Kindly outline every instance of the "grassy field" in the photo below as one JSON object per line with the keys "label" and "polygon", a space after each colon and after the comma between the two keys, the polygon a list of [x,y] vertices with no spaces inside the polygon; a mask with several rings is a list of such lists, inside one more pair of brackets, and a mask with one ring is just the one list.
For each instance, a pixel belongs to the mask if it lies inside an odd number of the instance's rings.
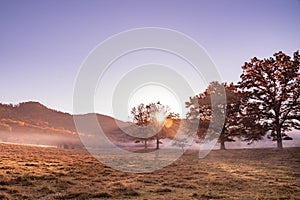
{"label": "grassy field", "polygon": [[105,166],[96,160],[85,151],[35,147],[4,144],[0,144],[0,199],[146,199],[246,199],[300,199],[300,148],[287,148],[282,151],[274,149],[260,149],[213,151],[204,159],[198,159],[198,151],[190,151],[171,165],[153,173],[135,174],[120,172]]}

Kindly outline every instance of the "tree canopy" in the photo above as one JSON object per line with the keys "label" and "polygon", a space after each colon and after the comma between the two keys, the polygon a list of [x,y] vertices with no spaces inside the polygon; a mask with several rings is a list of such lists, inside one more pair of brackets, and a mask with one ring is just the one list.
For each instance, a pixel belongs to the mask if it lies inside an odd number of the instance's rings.
{"label": "tree canopy", "polygon": [[274,56],[267,59],[252,58],[250,62],[246,62],[242,67],[241,81],[239,83],[239,89],[245,93],[243,100],[242,98],[243,114],[246,116],[251,116],[263,123],[266,130],[270,131],[269,137],[277,141],[277,147],[281,149],[283,148],[282,141],[284,139],[291,139],[286,133],[294,128],[295,129],[300,129],[300,77],[299,73],[300,61],[299,51],[294,53],[293,59],[289,56],[280,51],[274,54]]}
{"label": "tree canopy", "polygon": [[147,141],[150,140],[156,139],[156,147],[158,150],[160,142],[160,139],[167,137],[167,133],[164,128],[165,124],[165,123],[169,123],[168,120],[172,119],[177,120],[175,119],[179,119],[179,114],[178,114],[171,112],[169,107],[165,105],[163,105],[159,102],[155,103],[150,103],[146,105],[142,103],[137,106],[138,107],[133,107],[131,111],[131,116],[134,124],[138,126],[142,127],[142,129],[138,129],[138,131],[142,132],[143,136],[141,139],[144,140],[145,148],[147,148]]}
{"label": "tree canopy", "polygon": [[[264,133],[261,128],[259,123],[247,116],[242,116],[240,112],[241,100],[243,93],[237,90],[237,86],[232,83],[228,84],[226,83],[212,82],[204,92],[200,94],[190,98],[190,102],[186,102],[186,107],[191,109],[187,116],[188,119],[198,119],[199,121],[198,136],[203,139],[205,135],[210,134],[210,137],[213,138],[219,136],[220,149],[225,149],[225,142],[234,142],[238,138],[248,141],[257,140],[261,138]],[[212,101],[212,94],[216,97],[221,96],[219,95],[225,96],[226,102]],[[223,122],[219,117],[214,118],[213,115],[222,115],[223,113],[225,115],[225,119]],[[209,125],[212,132],[207,132]]]}

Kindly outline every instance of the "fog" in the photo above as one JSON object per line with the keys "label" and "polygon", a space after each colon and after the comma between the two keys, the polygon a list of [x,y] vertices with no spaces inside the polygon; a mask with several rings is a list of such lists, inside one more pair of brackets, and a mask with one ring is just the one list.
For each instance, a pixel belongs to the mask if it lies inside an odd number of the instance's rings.
{"label": "fog", "polygon": [[[62,134],[57,134],[35,133],[13,132],[0,132],[0,142],[6,143],[10,143],[28,145],[49,146],[61,148],[72,149],[77,149],[84,148],[80,139],[78,135]],[[234,142],[229,142],[225,143],[227,149],[255,148],[274,148],[277,146],[276,141],[272,141],[266,137],[262,140],[256,141],[249,145],[247,142],[238,141]],[[300,147],[300,131],[293,131],[287,135],[292,136],[293,140],[284,140],[283,143],[284,147]],[[119,147],[130,147],[143,148],[144,145],[141,143],[137,143],[134,141],[131,142],[127,141],[126,142],[114,141],[114,144]],[[171,139],[162,139],[161,148],[173,148]],[[100,146],[99,141],[96,141],[94,137],[90,139],[91,147]],[[199,144],[194,143],[189,147],[185,147],[191,149],[199,149]],[[155,141],[148,141],[149,148],[155,148]],[[217,143],[213,149],[219,149],[219,144]]]}
{"label": "fog", "polygon": [[23,144],[33,145],[48,146],[53,146],[63,148],[81,148],[81,143],[77,135],[57,134],[36,133],[32,133],[12,132],[0,132],[0,142],[10,143]]}

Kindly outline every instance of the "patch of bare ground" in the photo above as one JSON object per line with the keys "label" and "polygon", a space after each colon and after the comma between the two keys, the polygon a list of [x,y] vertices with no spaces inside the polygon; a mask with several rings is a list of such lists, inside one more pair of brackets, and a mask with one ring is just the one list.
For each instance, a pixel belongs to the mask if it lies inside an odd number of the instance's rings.
{"label": "patch of bare ground", "polygon": [[198,151],[189,151],[174,163],[153,173],[133,174],[117,171],[100,163],[85,151],[73,150],[64,150],[53,148],[46,148],[0,144],[0,199],[103,199],[178,199],[262,199],[300,199],[300,148],[287,148],[282,151],[275,149],[247,149],[219,151],[213,151],[203,159],[198,159]]}

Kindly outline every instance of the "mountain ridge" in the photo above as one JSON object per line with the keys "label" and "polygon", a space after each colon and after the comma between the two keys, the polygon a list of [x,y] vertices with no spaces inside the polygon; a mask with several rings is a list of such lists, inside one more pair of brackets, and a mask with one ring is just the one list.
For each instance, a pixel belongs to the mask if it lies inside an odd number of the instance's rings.
{"label": "mountain ridge", "polygon": [[51,145],[58,146],[65,145],[77,147],[82,146],[79,136],[77,132],[73,117],[76,116],[86,117],[90,115],[95,115],[104,132],[106,133],[108,138],[115,140],[121,139],[122,141],[130,139],[120,128],[118,125],[123,126],[129,125],[131,123],[120,121],[108,116],[97,113],[91,113],[76,115],[74,115],[49,108],[39,102],[33,101],[26,102],[23,102],[15,105],[11,104],[6,104],[0,103],[0,141],[6,142],[29,143],[37,143],[45,145]]}

